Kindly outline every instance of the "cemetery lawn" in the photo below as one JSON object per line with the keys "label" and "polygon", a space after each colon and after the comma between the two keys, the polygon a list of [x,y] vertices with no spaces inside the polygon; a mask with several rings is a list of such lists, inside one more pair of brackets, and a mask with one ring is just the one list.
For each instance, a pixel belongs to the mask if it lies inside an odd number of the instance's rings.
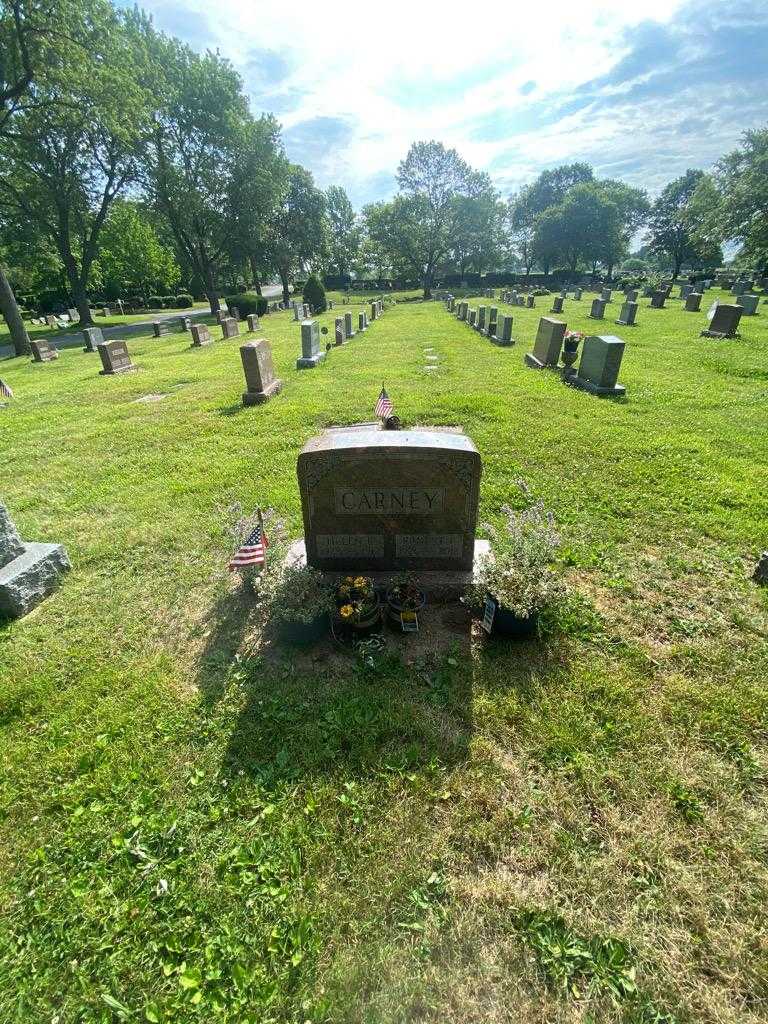
{"label": "cemetery lawn", "polygon": [[[151,321],[163,316],[183,316],[191,312],[187,309],[165,309],[122,315],[116,314],[106,318],[100,315],[94,316],[94,325],[102,329],[106,328]],[[80,332],[79,321],[63,329],[53,329],[47,326],[36,326],[26,321],[27,331],[31,340],[44,338],[54,343],[57,337]],[[0,323],[0,348],[11,344],[10,334],[4,319]],[[193,308],[197,310],[210,308],[207,302],[195,302]]]}
{"label": "cemetery lawn", "polygon": [[[23,621],[0,627],[0,1021],[28,1022],[462,1022],[750,1023],[768,1021],[766,783],[768,764],[768,595],[748,580],[757,554],[768,545],[768,306],[741,322],[741,341],[700,339],[706,315],[640,305],[636,328],[616,328],[617,302],[602,325],[585,318],[593,294],[564,303],[568,327],[625,337],[625,401],[600,400],[522,365],[548,298],[533,310],[513,309],[515,347],[498,349],[433,303],[397,306],[314,371],[295,371],[300,334],[289,311],[262,319],[285,390],[266,406],[244,409],[238,344],[220,341],[195,351],[183,335],[128,340],[137,373],[101,378],[98,356],[66,349],[55,364],[0,360],[16,398],[0,414],[3,498],[26,539],[64,542],[75,567],[56,594]],[[435,654],[423,642],[369,670],[323,644],[310,655],[263,647],[252,601],[226,571],[234,504],[274,506],[301,533],[295,459],[305,440],[327,424],[369,419],[383,380],[405,424],[459,424],[482,455],[481,521],[499,523],[503,503],[521,504],[518,477],[553,510],[565,538],[562,567],[572,590],[538,645],[493,646],[455,625]]]}

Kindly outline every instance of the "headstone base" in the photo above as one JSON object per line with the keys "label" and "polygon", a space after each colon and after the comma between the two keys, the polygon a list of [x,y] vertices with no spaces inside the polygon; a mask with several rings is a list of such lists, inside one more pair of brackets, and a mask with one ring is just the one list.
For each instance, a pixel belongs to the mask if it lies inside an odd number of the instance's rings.
{"label": "headstone base", "polygon": [[135,364],[122,367],[118,367],[114,369],[108,370],[103,369],[99,371],[99,375],[115,375],[129,372],[137,370],[138,366]]}
{"label": "headstone base", "polygon": [[490,341],[494,344],[501,347],[510,347],[515,345],[515,339],[502,340],[495,336],[490,336]]}
{"label": "headstone base", "polygon": [[550,365],[543,363],[539,360],[531,353],[526,353],[524,357],[525,364],[531,368],[540,369],[544,369],[546,368],[553,369],[557,368],[553,365]]}
{"label": "headstone base", "polygon": [[[413,574],[417,577],[419,586],[433,602],[446,603],[458,600],[472,580],[474,569],[472,570],[415,570]],[[385,587],[402,578],[403,570],[384,572],[375,570],[365,573],[373,579],[374,585]],[[306,556],[305,541],[301,538],[292,544],[286,556],[286,563],[298,562],[301,566],[306,564]],[[475,539],[473,563],[477,569],[479,559],[490,552],[490,542],[483,539]],[[323,575],[334,584],[350,574],[349,570],[344,571],[324,571]],[[356,574],[363,570],[355,570]]]}
{"label": "headstone base", "polygon": [[325,360],[327,353],[324,351],[319,351],[314,357],[299,357],[296,362],[296,369],[312,368],[315,367]]}
{"label": "headstone base", "polygon": [[638,325],[636,323],[632,323],[625,321],[619,320],[615,320],[615,324],[623,326],[630,326],[634,327]]}
{"label": "headstone base", "polygon": [[0,569],[0,617],[19,618],[29,612],[55,589],[60,573],[72,568],[65,548],[61,544],[29,543],[24,545],[24,552]]}
{"label": "headstone base", "polygon": [[244,392],[242,396],[242,402],[244,406],[250,406],[264,403],[279,392],[282,387],[282,379],[275,379],[265,391],[257,392]]}
{"label": "headstone base", "polygon": [[587,391],[591,394],[603,397],[623,397],[626,393],[625,385],[617,384],[613,387],[601,387],[588,380],[580,377],[577,374],[568,378],[567,383],[581,390]]}
{"label": "headstone base", "polygon": [[730,334],[722,332],[717,332],[709,330],[704,330],[700,332],[700,336],[722,340],[727,339],[740,339],[740,333],[736,332]]}

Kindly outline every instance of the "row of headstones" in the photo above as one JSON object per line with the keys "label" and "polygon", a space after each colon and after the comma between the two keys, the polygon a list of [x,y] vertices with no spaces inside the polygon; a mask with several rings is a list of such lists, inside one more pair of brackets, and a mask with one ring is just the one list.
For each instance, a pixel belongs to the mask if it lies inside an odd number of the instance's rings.
{"label": "row of headstones", "polygon": [[477,309],[469,307],[466,301],[457,301],[450,295],[445,304],[448,312],[455,315],[456,319],[468,325],[496,344],[503,346],[510,346],[515,344],[512,334],[513,317],[508,315],[499,316],[498,307],[491,307],[481,306]]}
{"label": "row of headstones", "polygon": [[[302,352],[296,363],[297,369],[313,368],[323,362],[327,353],[320,348],[320,328],[317,320],[304,320],[301,325],[301,340]],[[340,346],[355,337],[354,323],[352,312],[347,312],[342,316],[335,318],[334,327],[334,342],[336,346]],[[371,322],[381,318],[384,312],[384,305],[382,300],[376,300],[371,303],[371,317],[370,322],[366,311],[359,311],[358,316],[358,328],[357,333],[364,333],[369,327]],[[331,348],[330,343],[327,348]]]}

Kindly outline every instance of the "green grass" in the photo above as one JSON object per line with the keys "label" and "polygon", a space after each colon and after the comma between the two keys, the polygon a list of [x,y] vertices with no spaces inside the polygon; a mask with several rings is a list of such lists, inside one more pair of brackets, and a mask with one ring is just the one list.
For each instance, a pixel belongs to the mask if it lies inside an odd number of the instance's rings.
{"label": "green grass", "polygon": [[[94,317],[95,325],[102,328],[112,327],[145,322],[150,322],[160,316],[167,315],[175,315],[182,316],[189,313],[189,309],[165,309],[152,311],[122,315],[113,315],[109,317],[103,317],[97,311]],[[30,339],[35,340],[41,338],[53,340],[59,335],[78,333],[81,329],[78,321],[64,329],[51,328],[47,326],[36,326],[28,320],[25,321]],[[8,327],[4,320],[0,320],[0,348],[11,343]],[[195,302],[193,309],[209,308],[208,302]]]}
{"label": "green grass", "polygon": [[[705,315],[640,307],[636,329],[599,325],[585,317],[592,295],[564,304],[569,328],[617,333],[628,341],[621,374],[627,399],[608,402],[564,387],[556,375],[522,366],[547,300],[513,312],[515,348],[496,348],[433,304],[398,305],[314,371],[295,371],[300,335],[289,311],[262,318],[285,390],[266,406],[244,409],[238,345],[222,341],[196,351],[181,334],[128,341],[138,372],[115,378],[98,376],[98,356],[65,349],[56,363],[0,362],[17,398],[0,413],[3,495],[25,538],[65,542],[75,567],[56,594],[26,619],[0,628],[0,1021],[351,1022],[730,1022],[767,1021],[765,798],[768,696],[768,599],[748,578],[758,551],[768,546],[768,332],[765,313],[743,320],[741,341],[699,339]],[[325,646],[303,655],[265,645],[252,601],[225,570],[234,504],[275,506],[301,532],[295,458],[306,439],[327,424],[370,419],[382,379],[406,424],[460,424],[484,458],[480,520],[497,522],[519,476],[553,509],[566,539],[563,567],[572,595],[550,619],[543,643],[500,648],[461,631],[430,645],[428,636],[368,669]],[[440,357],[437,372],[424,370],[428,346]]]}

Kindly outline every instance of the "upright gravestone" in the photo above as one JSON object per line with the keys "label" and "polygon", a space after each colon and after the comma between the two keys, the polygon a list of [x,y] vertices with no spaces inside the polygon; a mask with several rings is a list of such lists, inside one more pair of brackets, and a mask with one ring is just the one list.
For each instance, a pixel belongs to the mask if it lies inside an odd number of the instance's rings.
{"label": "upright gravestone", "polygon": [[367,328],[366,315],[364,311],[360,311],[358,314],[358,332],[361,333],[365,332]]}
{"label": "upright gravestone", "polygon": [[240,311],[238,307],[234,306],[230,308],[229,314],[230,318],[232,318],[237,321],[241,319],[240,315]]}
{"label": "upright gravestone", "polygon": [[371,321],[375,321],[377,318],[377,304],[375,301],[371,303]]}
{"label": "upright gravestone", "polygon": [[668,296],[668,293],[666,289],[660,289],[651,292],[651,297],[650,308],[660,309],[665,308],[665,301]]}
{"label": "upright gravestone", "polygon": [[603,319],[606,304],[605,300],[596,298],[592,302],[591,310],[588,316],[593,319]]}
{"label": "upright gravestone", "polygon": [[467,318],[468,306],[467,302],[463,301],[458,303],[457,313],[456,316],[459,321],[466,321]]}
{"label": "upright gravestone", "polygon": [[737,298],[737,304],[742,307],[743,315],[752,316],[757,315],[758,311],[758,307],[759,297],[756,295],[744,293]]}
{"label": "upright gravestone", "polygon": [[499,322],[495,335],[491,335],[491,340],[496,344],[502,346],[511,346],[515,343],[512,337],[513,316],[502,315]]}
{"label": "upright gravestone", "polygon": [[18,618],[26,614],[52,592],[56,586],[61,573],[72,568],[65,548],[61,544],[31,543],[23,542],[5,506],[0,502],[0,618]]}
{"label": "upright gravestone", "polygon": [[312,312],[310,303],[302,303],[302,313],[304,321],[311,318],[311,314]]}
{"label": "upright gravestone", "polygon": [[249,332],[254,332],[260,329],[260,324],[259,319],[257,314],[248,314],[247,319],[247,326]]}
{"label": "upright gravestone", "polygon": [[685,298],[685,303],[684,307],[685,311],[699,312],[702,296],[700,293],[689,291]]}
{"label": "upright gravestone", "polygon": [[693,292],[693,286],[690,284],[684,284],[680,286],[680,294],[679,296],[681,300],[687,299],[689,295]]}
{"label": "upright gravestone", "polygon": [[487,306],[479,306],[477,312],[477,317],[475,325],[477,330],[481,332],[485,331],[487,320]]}
{"label": "upright gravestone", "polygon": [[563,308],[563,296],[553,296],[553,302],[552,307],[550,311],[552,313],[562,314]]}
{"label": "upright gravestone", "polygon": [[266,339],[262,338],[245,343],[240,348],[241,358],[246,381],[246,390],[242,396],[243,405],[247,406],[264,403],[281,390],[282,381],[275,377],[271,349]]}
{"label": "upright gravestone", "polygon": [[481,467],[480,456],[471,441],[463,434],[433,431],[389,431],[349,428],[328,431],[309,440],[298,457],[297,468],[304,521],[306,554],[309,564],[325,571],[471,571],[473,565]]}
{"label": "upright gravestone", "polygon": [[582,297],[582,288],[578,287],[577,286],[574,290],[574,299],[578,301],[580,301]]}
{"label": "upright gravestone", "polygon": [[153,335],[156,339],[169,333],[169,328],[167,322],[163,321],[157,321],[157,320],[152,323],[153,329]]}
{"label": "upright gravestone", "polygon": [[114,375],[134,370],[138,368],[132,363],[125,340],[114,340],[99,343],[98,350],[102,364],[101,375]]}
{"label": "upright gravestone", "polygon": [[226,317],[221,323],[222,333],[222,337],[224,340],[239,336],[239,322],[233,317]]}
{"label": "upright gravestone", "polygon": [[533,351],[525,354],[525,362],[529,367],[540,369],[547,367],[556,368],[560,358],[560,354],[567,323],[549,318],[541,317],[539,323]]}
{"label": "upright gravestone", "polygon": [[338,316],[335,320],[335,346],[342,346],[345,342],[344,318]]}
{"label": "upright gravestone", "polygon": [[200,347],[211,344],[212,340],[208,326],[204,324],[194,324],[191,328],[192,342],[192,346],[196,347]]}
{"label": "upright gravestone", "polygon": [[627,301],[622,304],[619,317],[616,321],[616,325],[627,326],[634,326],[635,324],[638,305],[637,301]]}
{"label": "upright gravestone", "polygon": [[49,362],[58,359],[59,355],[58,351],[50,345],[46,339],[39,339],[37,340],[31,340],[30,344],[33,361],[39,363]]}
{"label": "upright gravestone", "polygon": [[353,317],[352,312],[346,312],[344,315],[344,330],[346,339],[350,339],[355,337],[355,332],[353,328]]}
{"label": "upright gravestone", "polygon": [[58,320],[56,316],[50,314],[45,316],[45,321],[46,325],[52,328],[56,329],[58,326]]}
{"label": "upright gravestone", "polygon": [[295,301],[292,303],[292,307],[294,315],[294,322],[301,322],[303,318],[303,307],[301,303]]}
{"label": "upright gravestone", "polygon": [[111,315],[111,308],[106,306],[102,308],[102,315],[106,318],[110,317]]}
{"label": "upright gravestone", "polygon": [[496,335],[498,326],[498,307],[491,307],[489,311],[487,329],[483,332],[489,337],[493,337]]}
{"label": "upright gravestone", "polygon": [[448,300],[447,306],[450,313],[454,313],[456,303],[455,302],[455,298],[451,296]]}
{"label": "upright gravestone", "polygon": [[628,289],[625,295],[626,301],[636,303],[638,299],[638,289]]}
{"label": "upright gravestone", "polygon": [[739,304],[717,304],[715,311],[708,328],[701,332],[701,336],[717,338],[731,338],[736,336],[743,309]]}
{"label": "upright gravestone", "polygon": [[532,293],[526,297],[526,304],[527,308],[535,308],[535,297]]}
{"label": "upright gravestone", "polygon": [[79,320],[79,315],[77,309],[73,308],[68,308],[68,314],[71,321]]}
{"label": "upright gravestone", "polygon": [[474,328],[476,326],[477,318],[477,309],[471,308],[468,312],[468,319],[467,321],[470,326]]}
{"label": "upright gravestone", "polygon": [[601,292],[601,298],[603,302],[608,303],[612,302],[612,290],[609,288],[603,288]]}
{"label": "upright gravestone", "polygon": [[82,332],[85,342],[84,352],[94,352],[98,351],[98,345],[104,341],[102,329],[94,326],[90,328],[85,328]]}
{"label": "upright gravestone", "polygon": [[570,378],[568,382],[578,388],[600,396],[624,396],[626,388],[617,382],[625,345],[622,340],[614,336],[589,336],[584,341],[577,375]]}
{"label": "upright gravestone", "polygon": [[296,362],[297,369],[314,368],[326,358],[326,352],[320,349],[320,341],[319,326],[317,320],[304,320],[301,325],[301,335],[302,355]]}

